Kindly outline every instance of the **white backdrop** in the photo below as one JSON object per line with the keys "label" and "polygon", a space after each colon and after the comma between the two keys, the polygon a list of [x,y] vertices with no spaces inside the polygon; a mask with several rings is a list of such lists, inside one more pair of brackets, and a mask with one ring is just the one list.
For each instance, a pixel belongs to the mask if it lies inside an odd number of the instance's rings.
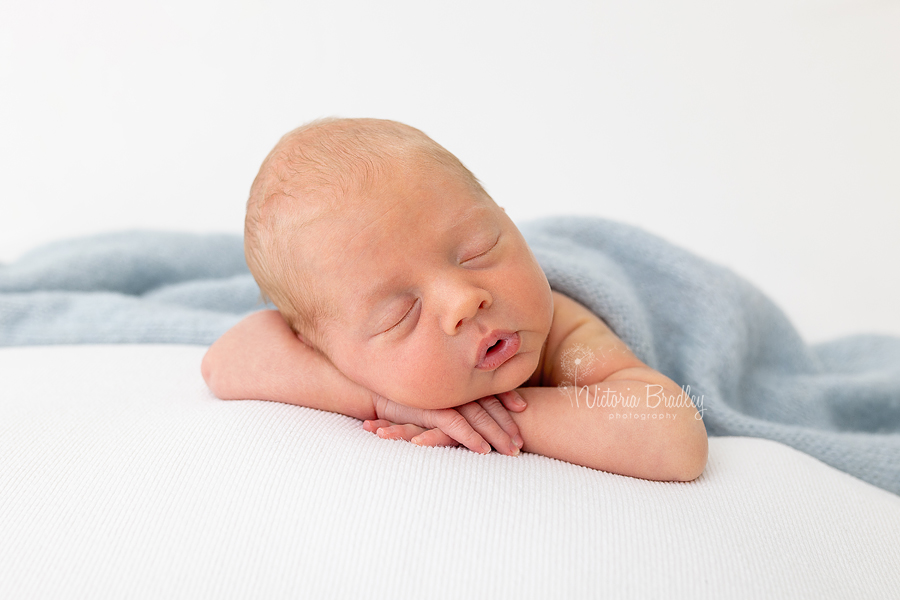
{"label": "white backdrop", "polygon": [[281,0],[123,2],[99,0],[29,2],[6,0],[0,5],[0,261],[6,262],[45,241],[103,231],[138,228],[241,232],[244,199],[259,163],[281,134],[306,120],[327,115],[393,118],[421,128],[461,158],[516,220],[561,213],[596,214],[640,225],[738,271],[770,293],[812,341],[863,331],[900,334],[900,110],[900,4],[896,1],[763,0],[751,1],[516,2],[462,1],[451,3],[346,0],[315,3]]}

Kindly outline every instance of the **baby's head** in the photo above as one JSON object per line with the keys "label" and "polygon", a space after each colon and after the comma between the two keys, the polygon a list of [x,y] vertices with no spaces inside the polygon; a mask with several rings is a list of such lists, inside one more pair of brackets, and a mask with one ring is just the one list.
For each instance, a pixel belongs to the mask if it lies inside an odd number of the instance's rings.
{"label": "baby's head", "polygon": [[271,299],[299,337],[324,354],[348,378],[401,404],[426,408],[446,408],[512,389],[524,383],[537,368],[553,316],[551,292],[545,276],[517,228],[458,159],[417,129],[395,122],[370,119],[330,119],[311,123],[285,135],[265,160],[251,190],[245,226],[246,260],[264,295]]}

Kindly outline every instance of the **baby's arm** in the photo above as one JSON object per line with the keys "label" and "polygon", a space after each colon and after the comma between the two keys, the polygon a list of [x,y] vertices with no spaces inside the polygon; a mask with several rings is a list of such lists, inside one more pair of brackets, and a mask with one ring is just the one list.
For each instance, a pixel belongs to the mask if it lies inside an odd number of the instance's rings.
{"label": "baby's arm", "polygon": [[[517,392],[528,402],[527,411],[511,414],[525,441],[524,450],[600,470],[652,480],[691,480],[702,474],[707,458],[707,434],[697,410],[675,382],[641,362],[603,322],[584,307],[563,295],[554,294],[555,316],[547,349],[554,349],[545,363],[541,384],[549,387],[520,388]],[[675,399],[667,407],[666,398]]]}
{"label": "baby's arm", "polygon": [[202,375],[213,393],[221,399],[256,399],[276,401],[334,412],[361,419],[373,419],[377,416],[371,391],[345,378],[322,354],[300,341],[277,311],[267,310],[249,315],[227,332],[209,348],[201,364]]}
{"label": "baby's arm", "polygon": [[[255,399],[275,401],[340,413],[363,420],[391,420],[432,428],[440,428],[427,437],[429,445],[449,445],[452,439],[477,452],[490,451],[490,444],[505,454],[516,454],[520,445],[511,442],[519,433],[515,424],[497,399],[484,399],[452,409],[426,410],[403,407],[378,395],[348,379],[323,355],[299,340],[278,312],[269,310],[255,313],[245,318],[212,345],[202,360],[201,372],[212,392],[221,399]],[[510,410],[522,410],[511,404]]]}

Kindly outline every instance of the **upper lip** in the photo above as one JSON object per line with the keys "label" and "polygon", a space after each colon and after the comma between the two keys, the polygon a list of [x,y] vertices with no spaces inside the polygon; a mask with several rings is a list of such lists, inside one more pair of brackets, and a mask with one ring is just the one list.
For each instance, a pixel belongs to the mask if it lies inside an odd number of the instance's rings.
{"label": "upper lip", "polygon": [[478,348],[478,353],[476,357],[476,367],[483,363],[487,354],[488,350],[500,340],[512,338],[516,336],[516,332],[507,330],[493,330],[482,340]]}

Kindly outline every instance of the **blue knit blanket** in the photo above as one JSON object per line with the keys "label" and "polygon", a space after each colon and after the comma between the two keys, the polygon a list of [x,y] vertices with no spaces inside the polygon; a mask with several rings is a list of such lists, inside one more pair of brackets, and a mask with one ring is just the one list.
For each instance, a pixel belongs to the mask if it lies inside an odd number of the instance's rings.
{"label": "blue knit blanket", "polygon": [[[782,442],[881,488],[900,494],[900,338],[870,335],[849,337],[814,345],[806,344],[779,308],[756,288],[732,272],[689,253],[635,227],[596,218],[563,217],[526,223],[522,229],[553,288],[583,303],[604,319],[641,359],[682,385],[701,411],[709,434],[761,437]],[[209,344],[248,313],[264,308],[256,285],[246,268],[240,236],[142,232],[128,232],[55,243],[35,250],[13,264],[0,266],[0,345],[18,345],[125,342]]]}

